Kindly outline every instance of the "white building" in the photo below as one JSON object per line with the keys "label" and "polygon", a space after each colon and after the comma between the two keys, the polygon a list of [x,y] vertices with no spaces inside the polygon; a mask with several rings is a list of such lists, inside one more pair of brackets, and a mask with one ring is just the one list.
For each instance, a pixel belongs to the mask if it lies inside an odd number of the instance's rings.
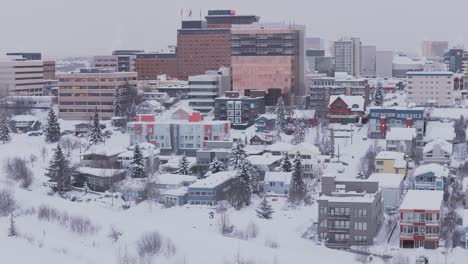
{"label": "white building", "polygon": [[450,72],[407,72],[408,85],[407,89],[408,93],[406,101],[413,104],[424,106],[428,105],[443,106],[453,106],[457,101],[461,99],[461,93],[460,89],[462,88],[463,80],[463,75]]}
{"label": "white building", "polygon": [[422,71],[424,63],[421,61],[414,60],[405,55],[401,54],[397,54],[399,55],[394,56],[392,62],[392,76],[396,78],[405,78],[408,71]]}
{"label": "white building", "polygon": [[351,75],[358,77],[361,75],[362,49],[362,45],[359,38],[343,38],[334,42],[334,46],[335,66],[335,72],[345,72]]}
{"label": "white building", "polygon": [[376,46],[362,46],[362,57],[361,74],[363,77],[374,78],[376,77],[376,57],[377,55]]}
{"label": "white building", "polygon": [[269,171],[265,173],[265,177],[263,183],[263,191],[267,193],[271,193],[283,195],[287,195],[289,191],[290,186],[292,177],[292,172],[273,172]]}
{"label": "white building", "polygon": [[386,137],[386,150],[391,151],[399,151],[409,155],[413,150],[413,146],[415,145],[415,141],[417,136],[416,128],[412,127],[411,128],[403,127],[393,127],[387,132]]}
{"label": "white building", "polygon": [[384,201],[384,208],[387,210],[392,210],[398,207],[400,203],[401,196],[403,192],[404,188],[404,175],[391,173],[374,173],[367,179],[370,181],[377,181],[382,192],[382,196]]}
{"label": "white building", "polygon": [[450,143],[444,140],[440,139],[436,139],[426,144],[423,149],[423,163],[427,163],[450,164],[451,159],[453,150],[453,145]]}
{"label": "white building", "polygon": [[29,60],[10,58],[8,60],[0,61],[0,96],[39,96],[43,95],[44,83],[44,68],[42,60]]}

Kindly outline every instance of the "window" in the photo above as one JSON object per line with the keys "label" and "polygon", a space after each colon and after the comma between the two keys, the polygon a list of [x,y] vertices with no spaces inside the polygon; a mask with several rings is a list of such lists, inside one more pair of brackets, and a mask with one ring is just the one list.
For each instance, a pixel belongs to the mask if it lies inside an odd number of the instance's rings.
{"label": "window", "polygon": [[354,229],[357,230],[367,230],[367,223],[365,222],[355,222]]}
{"label": "window", "polygon": [[384,166],[384,161],[382,161],[378,160],[377,162],[376,160],[376,165],[382,166],[383,164]]}

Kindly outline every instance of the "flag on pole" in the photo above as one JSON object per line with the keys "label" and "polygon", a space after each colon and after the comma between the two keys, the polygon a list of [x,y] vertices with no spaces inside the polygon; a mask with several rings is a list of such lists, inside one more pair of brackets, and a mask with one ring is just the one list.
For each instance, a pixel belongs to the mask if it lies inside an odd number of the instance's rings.
{"label": "flag on pole", "polygon": [[190,8],[189,15],[187,16],[191,17],[192,15],[192,10]]}

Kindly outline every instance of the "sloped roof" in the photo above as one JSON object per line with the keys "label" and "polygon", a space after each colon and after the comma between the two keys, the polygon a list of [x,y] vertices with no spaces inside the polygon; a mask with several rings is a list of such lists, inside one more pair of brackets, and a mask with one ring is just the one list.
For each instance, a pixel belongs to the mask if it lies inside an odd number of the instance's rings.
{"label": "sloped roof", "polygon": [[438,164],[432,163],[428,164],[427,164],[419,166],[415,169],[413,175],[415,176],[424,174],[433,172],[435,176],[440,177],[448,177],[449,173],[449,169],[448,168]]}
{"label": "sloped roof", "polygon": [[436,146],[440,147],[443,151],[447,153],[452,154],[452,144],[442,139],[436,139],[428,143],[424,146],[423,152],[426,153],[432,151]]}
{"label": "sloped roof", "polygon": [[[365,103],[364,97],[360,96],[356,96],[338,95],[331,95],[330,98],[328,107],[329,107],[339,98],[343,100],[351,111],[364,111]],[[355,106],[357,107],[352,107]]]}

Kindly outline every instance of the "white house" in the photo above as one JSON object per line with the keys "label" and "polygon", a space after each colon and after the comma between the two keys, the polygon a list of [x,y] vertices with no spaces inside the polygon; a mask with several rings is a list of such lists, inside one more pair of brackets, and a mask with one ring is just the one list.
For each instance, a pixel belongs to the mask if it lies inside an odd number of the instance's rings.
{"label": "white house", "polygon": [[386,137],[386,150],[391,151],[398,151],[403,152],[408,155],[410,155],[412,151],[415,144],[415,140],[417,135],[416,128],[397,127],[393,127],[387,132]]}
{"label": "white house", "polygon": [[284,194],[288,194],[292,177],[292,172],[273,172],[270,171],[266,172],[263,184],[263,190],[267,193]]}
{"label": "white house", "polygon": [[444,140],[440,139],[436,139],[426,144],[423,149],[423,163],[428,163],[449,164],[452,156],[453,147],[452,144]]}
{"label": "white house", "polygon": [[382,190],[382,194],[385,210],[392,210],[398,207],[400,203],[401,196],[403,192],[404,188],[404,175],[392,173],[374,173],[367,179],[370,181],[377,181],[381,190]]}

